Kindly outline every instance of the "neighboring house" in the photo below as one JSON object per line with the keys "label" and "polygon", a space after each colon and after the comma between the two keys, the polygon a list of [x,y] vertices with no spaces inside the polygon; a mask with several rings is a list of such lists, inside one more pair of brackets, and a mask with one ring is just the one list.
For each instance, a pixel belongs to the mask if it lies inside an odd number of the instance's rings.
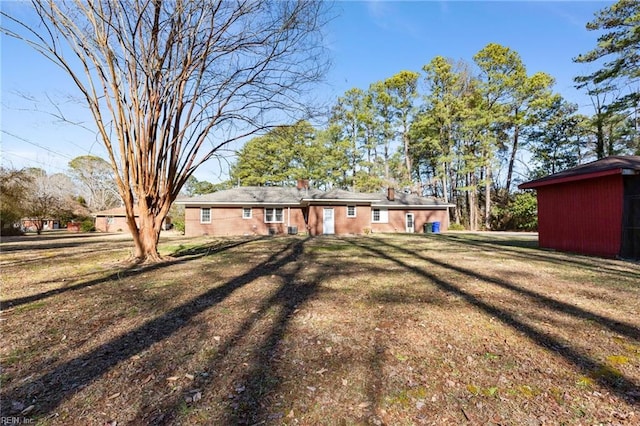
{"label": "neighboring house", "polygon": [[449,205],[435,199],[395,192],[392,188],[385,194],[358,193],[335,189],[327,192],[308,188],[303,180],[295,187],[241,187],[193,197],[180,199],[175,203],[185,205],[185,236],[212,235],[222,236],[241,235],[262,235],[307,233],[311,235],[332,234],[342,235],[375,232],[422,232],[425,223],[439,222],[442,230],[446,230],[449,223]]}
{"label": "neighboring house", "polygon": [[[124,206],[111,209],[90,214],[95,218],[95,227],[97,232],[129,232],[126,217],[126,210]],[[171,229],[171,221],[170,217],[166,217],[163,223],[162,230]],[[137,206],[134,206],[134,213],[137,225],[139,226],[139,215]]]}
{"label": "neighboring house", "polygon": [[[95,227],[97,232],[128,232],[129,229],[127,224],[125,207],[119,207],[92,213],[91,214],[95,219]],[[139,224],[138,217],[138,212],[137,208],[134,208],[134,212],[136,219],[136,223]]]}
{"label": "neighboring house", "polygon": [[519,185],[519,189],[533,189],[537,190],[539,243],[540,247],[598,256],[640,259],[640,156],[612,156]]}
{"label": "neighboring house", "polygon": [[41,221],[42,224],[42,230],[47,230],[60,229],[61,220],[55,219],[44,219],[40,220],[31,218],[22,218],[21,221],[21,228],[26,231],[32,232],[36,232],[37,226]]}

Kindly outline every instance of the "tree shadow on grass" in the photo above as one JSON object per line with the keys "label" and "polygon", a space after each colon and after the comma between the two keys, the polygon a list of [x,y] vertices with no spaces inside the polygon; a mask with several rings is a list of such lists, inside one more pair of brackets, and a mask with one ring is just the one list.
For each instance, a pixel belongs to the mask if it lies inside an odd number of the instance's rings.
{"label": "tree shadow on grass", "polygon": [[[306,264],[302,259],[305,240],[297,243],[291,249],[291,253],[271,269],[270,274],[279,278],[283,282],[277,290],[252,311],[251,315],[239,325],[231,338],[224,342],[207,362],[211,370],[216,370],[248,336],[255,332],[254,326],[270,312],[278,311],[267,334],[262,337],[260,343],[252,346],[252,350],[243,354],[251,359],[247,371],[234,381],[236,391],[222,416],[221,424],[237,425],[250,424],[260,424],[280,419],[279,415],[274,416],[271,410],[277,401],[270,401],[271,395],[282,386],[282,379],[277,367],[277,358],[290,323],[296,312],[316,295],[323,280],[334,273],[320,266],[314,274],[304,269]],[[143,407],[135,421],[141,424],[178,424],[179,410],[184,403],[182,395],[178,395],[163,404],[156,413],[150,413]],[[197,382],[197,387],[203,389],[216,389],[221,385],[214,376]]]}
{"label": "tree shadow on grass", "polygon": [[507,252],[513,256],[529,260],[535,259],[560,265],[565,264],[572,264],[587,269],[600,272],[605,271],[625,276],[631,278],[636,278],[640,279],[640,268],[637,272],[629,271],[622,271],[611,267],[606,264],[608,259],[594,257],[589,261],[582,259],[583,255],[552,251],[546,249],[538,248],[537,243],[533,246],[528,245],[519,240],[500,240],[496,239],[486,240],[481,238],[448,234],[442,234],[440,237],[448,241],[468,247],[471,246],[482,248],[490,247],[496,249]]}
{"label": "tree shadow on grass", "polygon": [[[522,289],[512,284],[483,275],[420,255],[415,252],[389,243],[380,239],[347,240],[347,241],[382,258],[397,264],[407,270],[427,279],[441,289],[449,293],[456,295],[485,313],[495,317],[504,324],[525,334],[532,342],[560,356],[583,371],[586,376],[592,375],[596,381],[631,404],[640,404],[640,386],[632,380],[623,375],[613,374],[595,374],[609,371],[610,367],[593,359],[586,354],[582,353],[577,350],[521,321],[514,315],[468,292],[454,283],[446,280],[432,273],[425,267],[414,266],[391,254],[394,251],[408,255],[442,267],[457,271],[475,278],[488,281],[492,283],[511,290],[521,292],[529,297],[545,297],[534,292]],[[619,323],[568,304],[550,299],[548,303],[554,309],[582,318],[592,319],[600,324],[617,332],[636,338],[638,331],[635,327]],[[382,244],[387,248],[379,248]]]}
{"label": "tree shadow on grass", "polygon": [[534,303],[540,305],[545,308],[551,309],[568,314],[572,316],[586,320],[593,321],[614,332],[625,336],[632,339],[640,340],[640,329],[633,325],[619,321],[614,320],[581,308],[572,304],[560,301],[537,292],[514,284],[506,280],[479,273],[476,271],[461,267],[429,257],[411,251],[385,242],[381,242],[389,247],[410,254],[430,263],[459,272],[468,276],[482,280],[491,283],[529,298]]}
{"label": "tree shadow on grass", "polygon": [[260,277],[269,275],[295,260],[302,247],[303,242],[294,240],[286,245],[282,250],[272,255],[265,261],[257,265],[244,274],[228,281],[185,303],[174,308],[157,318],[148,321],[136,329],[100,346],[83,356],[64,363],[43,374],[33,371],[28,380],[6,386],[2,390],[2,412],[12,414],[9,401],[20,401],[36,394],[39,401],[33,415],[46,415],[51,413],[64,401],[86,386],[103,376],[119,363],[166,339],[183,328],[198,314],[222,301],[236,290]]}
{"label": "tree shadow on grass", "polygon": [[108,244],[123,243],[131,243],[132,239],[129,234],[116,235],[121,238],[116,238],[109,236],[101,236],[94,234],[86,234],[80,235],[71,234],[62,236],[32,236],[18,237],[9,241],[4,240],[0,247],[0,251],[5,252],[29,251],[31,253],[46,250],[73,248],[87,245],[89,243],[104,243]]}
{"label": "tree shadow on grass", "polygon": [[[285,380],[279,370],[281,363],[279,357],[284,350],[282,341],[288,340],[286,334],[295,315],[300,310],[319,293],[322,283],[331,278],[342,273],[318,263],[313,254],[305,254],[305,240],[293,246],[289,255],[269,272],[272,278],[279,278],[282,283],[273,293],[253,309],[250,315],[235,328],[231,338],[224,341],[216,350],[215,354],[206,360],[207,371],[218,371],[224,363],[238,364],[238,371],[244,371],[232,381],[234,387],[227,399],[226,410],[215,414],[221,417],[216,419],[219,423],[232,425],[259,424],[282,421],[284,414],[274,412],[283,401],[274,396],[282,387]],[[184,394],[179,394],[165,400],[161,406],[155,406],[151,403],[141,407],[133,423],[159,425],[180,423],[180,411],[185,409]],[[214,374],[205,378],[198,376],[191,387],[212,393],[224,386],[221,382],[227,379]],[[239,365],[241,360],[228,360],[239,347],[251,349],[242,350],[245,370]],[[256,324],[268,318],[270,323],[266,332],[256,329]],[[382,365],[381,357],[383,350],[379,348],[372,356],[372,361]],[[245,340],[258,337],[261,342],[248,345]],[[379,401],[381,385],[377,388],[378,395],[370,395]],[[268,316],[274,311],[278,313],[272,318]],[[314,272],[305,267],[312,264]]]}
{"label": "tree shadow on grass", "polygon": [[116,281],[128,277],[134,276],[201,258],[207,256],[214,255],[233,248],[261,239],[262,238],[252,238],[244,240],[221,242],[214,242],[210,244],[206,244],[187,250],[181,250],[169,255],[172,259],[163,262],[145,265],[135,264],[131,264],[105,276],[81,282],[76,284],[68,285],[32,295],[0,301],[0,310],[5,310],[11,308],[38,301],[71,291],[76,291],[112,281]]}

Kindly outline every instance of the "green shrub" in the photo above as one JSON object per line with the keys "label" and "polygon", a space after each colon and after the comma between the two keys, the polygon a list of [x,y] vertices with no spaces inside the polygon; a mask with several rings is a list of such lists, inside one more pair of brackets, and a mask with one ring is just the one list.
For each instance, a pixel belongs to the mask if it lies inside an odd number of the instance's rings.
{"label": "green shrub", "polygon": [[172,222],[173,228],[179,232],[183,234],[184,234],[185,230],[185,227],[184,218],[180,218],[176,220],[173,220]]}
{"label": "green shrub", "polygon": [[183,234],[184,234],[185,230],[185,215],[184,206],[180,205],[173,204],[169,212],[169,216],[174,229]]}
{"label": "green shrub", "polygon": [[81,232],[93,232],[95,231],[95,227],[94,223],[92,219],[86,219],[81,222],[80,228]]}
{"label": "green shrub", "polygon": [[509,196],[506,205],[495,205],[492,210],[491,221],[491,226],[494,230],[517,231],[533,231],[537,230],[538,223],[537,218],[537,197],[531,192],[521,192]]}
{"label": "green shrub", "polygon": [[448,228],[448,230],[457,231],[461,231],[465,230],[465,228],[462,224],[456,223],[451,223]]}

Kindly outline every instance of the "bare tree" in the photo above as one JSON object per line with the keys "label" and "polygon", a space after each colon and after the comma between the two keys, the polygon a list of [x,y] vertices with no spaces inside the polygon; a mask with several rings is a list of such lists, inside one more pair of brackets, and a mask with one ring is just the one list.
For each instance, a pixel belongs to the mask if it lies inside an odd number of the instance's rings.
{"label": "bare tree", "polygon": [[[128,224],[135,243],[135,257],[140,260],[159,261],[157,246],[162,222],[182,187],[195,169],[229,143],[281,123],[300,119],[308,115],[304,99],[311,85],[324,77],[328,63],[321,38],[327,3],[319,1],[202,0],[31,0],[42,26],[35,27],[2,12],[4,33],[23,40],[60,66],[71,78],[86,100],[106,149],[127,214]],[[136,203],[139,211],[139,226],[133,213]]]}
{"label": "bare tree", "polygon": [[114,176],[112,168],[109,163],[100,157],[89,155],[84,155],[75,158],[69,162],[69,168],[71,176],[75,178],[82,186],[88,199],[88,207],[94,211],[100,211],[109,209],[120,206],[121,202]]}
{"label": "bare tree", "polygon": [[40,235],[48,221],[56,219],[63,209],[63,199],[62,194],[64,190],[60,183],[60,179],[54,178],[54,176],[48,176],[44,170],[39,168],[30,168],[25,170],[29,177],[30,183],[26,193],[23,195],[26,217],[30,223],[35,229],[38,235]]}

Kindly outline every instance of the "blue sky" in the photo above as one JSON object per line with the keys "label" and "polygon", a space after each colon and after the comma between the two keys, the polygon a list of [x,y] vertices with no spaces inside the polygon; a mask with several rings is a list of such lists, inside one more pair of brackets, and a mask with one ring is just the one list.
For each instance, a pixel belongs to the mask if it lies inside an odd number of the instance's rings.
{"label": "blue sky", "polygon": [[[556,78],[555,90],[571,101],[579,104],[585,113],[590,113],[588,98],[573,87],[572,77],[591,71],[588,65],[574,64],[572,58],[595,47],[598,34],[585,29],[585,24],[593,18],[595,13],[613,2],[548,1],[513,2],[509,1],[439,1],[376,1],[364,2],[336,2],[333,12],[336,16],[325,30],[333,64],[325,85],[319,87],[317,95],[332,102],[353,86],[365,89],[372,83],[389,77],[402,70],[418,71],[435,56],[440,55],[471,63],[473,55],[491,42],[502,44],[519,53],[530,75],[541,70]],[[1,125],[2,164],[20,168],[25,166],[42,167],[53,173],[64,171],[70,159],[79,155],[91,154],[105,156],[104,150],[92,131],[63,123],[54,116],[62,114],[69,121],[86,123],[91,128],[91,119],[76,98],[77,94],[66,75],[21,43],[1,36]],[[226,168],[215,161],[197,171],[196,177],[214,182],[224,179]],[[2,10],[23,13],[21,4],[0,1]]]}

